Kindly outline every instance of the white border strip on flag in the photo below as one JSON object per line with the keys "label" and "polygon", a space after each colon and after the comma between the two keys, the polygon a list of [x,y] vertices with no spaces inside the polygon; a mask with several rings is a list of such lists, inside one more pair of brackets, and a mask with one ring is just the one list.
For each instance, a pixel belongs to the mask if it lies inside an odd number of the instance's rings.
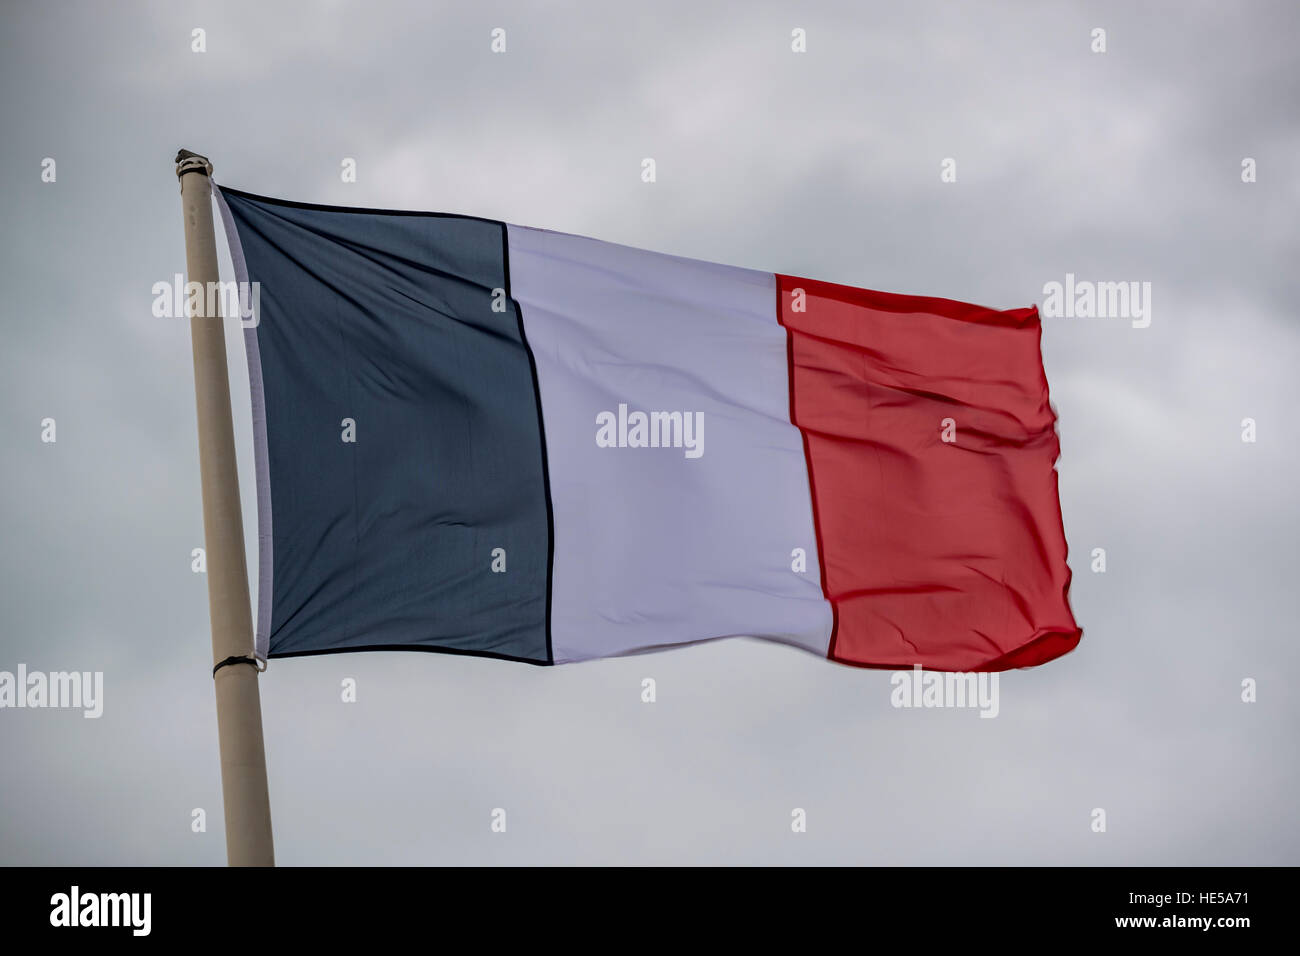
{"label": "white border strip on flag", "polygon": [[[264,388],[256,325],[243,328],[250,388],[258,526],[258,582],[254,656],[265,664],[268,655],[273,589],[273,546],[271,502]],[[213,191],[219,206],[227,238],[236,279],[241,289],[249,288],[246,263],[239,236],[230,211],[219,186],[213,181]],[[260,315],[254,319],[260,323]]]}

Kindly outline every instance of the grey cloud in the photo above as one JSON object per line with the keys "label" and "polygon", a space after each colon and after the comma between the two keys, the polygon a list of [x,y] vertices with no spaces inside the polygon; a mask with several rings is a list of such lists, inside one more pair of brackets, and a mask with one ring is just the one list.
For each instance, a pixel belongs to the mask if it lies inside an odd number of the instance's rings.
{"label": "grey cloud", "polygon": [[[178,145],[210,153],[220,181],[261,193],[316,202],[468,212],[740,265],[1007,307],[1030,304],[1063,275],[1153,282],[1155,315],[1149,330],[1110,320],[1046,320],[1043,346],[1062,436],[1060,483],[1083,644],[1063,660],[1002,678],[1001,716],[891,709],[888,674],[836,667],[789,648],[738,639],[664,654],[551,669],[435,655],[374,653],[273,662],[262,683],[278,859],[283,863],[1297,863],[1296,659],[1294,626],[1297,302],[1297,11],[1293,4],[818,4],[341,4],[310,7],[242,3],[9,5],[1,15],[3,289],[0,438],[9,490],[0,509],[0,666],[105,671],[105,713],[0,711],[0,863],[221,863],[224,858],[204,579],[188,569],[202,538],[188,328],[150,315],[150,286],[185,268],[173,155]],[[254,563],[247,399],[236,408],[250,557]],[[237,397],[247,394],[238,337],[229,335]],[[643,155],[657,158],[660,182],[648,188],[636,176]],[[491,27],[508,28],[509,53],[487,53]],[[787,52],[792,27],[809,29],[809,53]],[[59,443],[40,444],[39,419],[57,417]],[[338,703],[342,677],[359,680],[358,704]],[[1109,30],[1109,53],[1087,51],[1092,27]],[[338,181],[343,156],[359,159],[359,183]],[[489,833],[489,811],[509,810],[508,835]],[[1259,183],[1239,182],[1241,157],[1259,160]],[[1241,678],[1259,680],[1259,703],[1239,703]],[[790,834],[789,811],[808,809],[809,833]],[[58,159],[58,184],[38,181],[42,157]],[[939,161],[957,158],[958,184],[939,183]],[[643,676],[657,678],[659,703],[639,703]],[[188,52],[194,26],[208,30],[208,54]],[[1107,834],[1088,831],[1090,809],[1108,810]],[[190,833],[191,808],[207,809],[209,833]],[[1240,420],[1258,420],[1259,443],[1240,442]],[[1107,574],[1089,572],[1093,547],[1108,550]]]}

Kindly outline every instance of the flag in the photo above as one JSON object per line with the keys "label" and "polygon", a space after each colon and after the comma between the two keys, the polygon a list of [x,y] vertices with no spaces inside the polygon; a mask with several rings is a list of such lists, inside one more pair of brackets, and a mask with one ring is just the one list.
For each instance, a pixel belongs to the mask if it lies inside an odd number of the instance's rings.
{"label": "flag", "polygon": [[238,282],[255,284],[258,313],[245,330],[253,413],[260,561],[256,641],[261,658],[373,649],[429,650],[549,664],[622,656],[739,635],[776,641],[852,666],[968,671],[1036,665],[1072,650],[1081,637],[1067,601],[1070,579],[1055,468],[1059,445],[1042,362],[1038,309],[994,310],[948,300],[886,293],[677,257],[572,235],[461,215],[325,207],[217,189]]}

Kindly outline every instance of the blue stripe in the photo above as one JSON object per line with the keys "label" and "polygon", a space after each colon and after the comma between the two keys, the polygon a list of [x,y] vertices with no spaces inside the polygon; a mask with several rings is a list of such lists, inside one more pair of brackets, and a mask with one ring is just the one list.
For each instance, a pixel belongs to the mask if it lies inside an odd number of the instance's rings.
{"label": "blue stripe", "polygon": [[[502,223],[459,216],[321,207],[266,199],[222,187],[243,247],[249,279],[261,285],[257,336],[265,395],[274,556],[270,657],[404,646],[549,664],[548,608],[552,534],[536,378],[516,305],[510,300]],[[344,418],[355,421],[355,442],[343,442]],[[504,551],[505,572],[492,571],[494,549]]]}

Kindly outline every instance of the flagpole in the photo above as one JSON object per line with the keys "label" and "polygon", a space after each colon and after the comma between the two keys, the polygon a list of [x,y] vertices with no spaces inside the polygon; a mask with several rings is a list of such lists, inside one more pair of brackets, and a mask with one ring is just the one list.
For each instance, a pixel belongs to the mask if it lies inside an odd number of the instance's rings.
{"label": "flagpole", "polygon": [[[203,288],[203,304],[190,318],[195,382],[203,519],[228,865],[233,866],[274,866],[274,857],[256,660],[254,648],[223,323],[220,311],[220,295],[208,295],[219,280],[211,201],[211,164],[206,158],[182,149],[175,158],[183,206],[188,281]],[[210,300],[217,306],[212,318],[203,315]]]}

